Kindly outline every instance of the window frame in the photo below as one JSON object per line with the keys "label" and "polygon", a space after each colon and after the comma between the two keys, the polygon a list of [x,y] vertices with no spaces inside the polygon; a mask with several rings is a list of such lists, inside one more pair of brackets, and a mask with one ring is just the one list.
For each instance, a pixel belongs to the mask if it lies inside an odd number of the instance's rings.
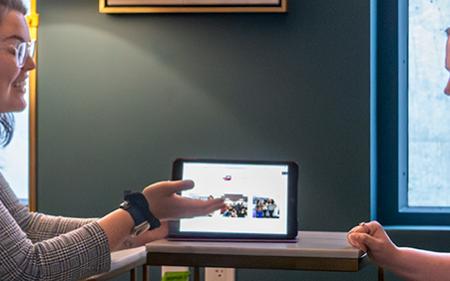
{"label": "window frame", "polygon": [[379,0],[376,6],[376,21],[373,35],[377,43],[374,52],[374,60],[376,72],[374,84],[377,90],[373,92],[372,121],[372,140],[374,148],[372,155],[372,181],[373,199],[372,219],[376,219],[386,226],[450,226],[450,208],[432,207],[407,207],[408,177],[408,29],[408,0],[391,1],[387,0]]}
{"label": "window frame", "polygon": [[[37,139],[37,69],[38,48],[38,44],[35,45],[34,60],[36,64],[36,69],[30,72],[29,79],[29,176],[28,206],[30,211],[37,211]],[[30,0],[30,9],[29,14],[26,18],[32,40],[38,41],[39,14],[37,12],[37,0]]]}
{"label": "window frame", "polygon": [[[37,65],[39,46],[37,43],[35,47],[34,59],[36,67],[30,74],[29,79],[30,102],[29,109],[29,181],[29,211],[37,211]],[[27,19],[30,30],[32,40],[38,41],[39,14],[37,12],[37,0],[30,0],[30,14]]]}

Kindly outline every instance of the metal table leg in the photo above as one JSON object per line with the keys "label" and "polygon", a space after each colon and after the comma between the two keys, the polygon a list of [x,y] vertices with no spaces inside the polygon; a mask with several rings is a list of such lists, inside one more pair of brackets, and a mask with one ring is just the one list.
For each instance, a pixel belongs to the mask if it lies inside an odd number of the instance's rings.
{"label": "metal table leg", "polygon": [[142,281],[147,281],[149,280],[148,271],[148,267],[147,265],[143,265],[142,268]]}
{"label": "metal table leg", "polygon": [[378,281],[384,281],[384,269],[382,267],[378,267]]}
{"label": "metal table leg", "polygon": [[200,268],[198,267],[194,267],[194,281],[200,281]]}

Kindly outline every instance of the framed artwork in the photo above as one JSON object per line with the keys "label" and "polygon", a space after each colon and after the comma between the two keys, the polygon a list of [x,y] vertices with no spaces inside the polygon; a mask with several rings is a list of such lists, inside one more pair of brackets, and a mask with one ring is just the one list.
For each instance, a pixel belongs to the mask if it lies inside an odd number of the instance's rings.
{"label": "framed artwork", "polygon": [[99,0],[99,11],[102,13],[230,13],[234,12],[245,13],[283,13],[287,12],[287,0]]}

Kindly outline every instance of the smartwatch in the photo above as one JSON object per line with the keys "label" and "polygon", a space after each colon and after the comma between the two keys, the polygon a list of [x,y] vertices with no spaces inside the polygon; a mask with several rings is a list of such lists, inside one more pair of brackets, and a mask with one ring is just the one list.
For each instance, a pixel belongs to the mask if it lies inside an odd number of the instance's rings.
{"label": "smartwatch", "polygon": [[152,213],[149,208],[149,205],[145,197],[141,192],[124,191],[124,201],[120,204],[120,208],[126,211],[130,214],[134,221],[134,226],[132,230],[131,235],[136,236],[150,229],[157,229],[160,225],[160,221]]}

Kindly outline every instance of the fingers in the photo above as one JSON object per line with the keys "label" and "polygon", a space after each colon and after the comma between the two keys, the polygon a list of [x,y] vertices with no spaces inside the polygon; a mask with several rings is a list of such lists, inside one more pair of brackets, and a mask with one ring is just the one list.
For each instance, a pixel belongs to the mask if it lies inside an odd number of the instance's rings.
{"label": "fingers", "polygon": [[359,224],[351,229],[348,233],[348,235],[352,233],[370,233],[370,229],[367,225],[367,224],[363,222]]}
{"label": "fingers", "polygon": [[368,249],[367,249],[366,245],[363,244],[357,236],[360,235],[357,233],[351,233],[353,234],[349,234],[347,238],[348,241],[352,246],[365,252],[367,252]]}
{"label": "fingers", "polygon": [[[212,199],[204,201],[205,200],[191,200],[191,202],[192,206],[195,210],[193,215],[197,216],[198,215],[205,215],[209,214],[218,209],[223,208],[225,204],[223,199],[219,198],[220,199]],[[187,198],[182,198],[185,199]]]}
{"label": "fingers", "polygon": [[370,249],[375,246],[376,239],[383,230],[382,226],[376,221],[372,221],[367,223],[363,222],[358,225],[354,227],[348,232],[347,237],[348,242],[354,247],[366,252]]}
{"label": "fingers", "polygon": [[361,233],[374,234],[379,231],[383,227],[376,221],[372,221],[370,222],[362,222],[356,226],[351,229],[348,233],[348,234],[355,233],[353,232]]}
{"label": "fingers", "polygon": [[152,213],[160,219],[174,218],[187,218],[206,215],[224,206],[224,199],[216,199],[202,200],[184,197],[177,194],[185,190],[192,189],[195,183],[191,180],[181,180],[179,181],[171,181],[159,182],[149,186],[143,192],[149,202]]}
{"label": "fingers", "polygon": [[348,236],[348,239],[351,245],[355,247],[360,249],[366,252],[371,250],[369,249],[375,249],[377,248],[377,244],[381,243],[374,237],[368,234],[362,233],[353,233]]}
{"label": "fingers", "polygon": [[369,234],[371,233],[371,229],[370,228],[365,222],[362,222],[358,225],[363,229],[364,233],[368,233]]}
{"label": "fingers", "polygon": [[364,225],[368,231],[367,233],[371,234],[372,235],[376,234],[378,232],[383,229],[382,225],[379,222],[375,221],[370,221],[372,222],[364,223]]}
{"label": "fingers", "polygon": [[189,198],[179,197],[176,199],[179,200],[178,206],[180,210],[185,210],[179,215],[185,218],[197,216],[201,216],[209,214],[216,210],[224,207],[224,203],[223,199],[198,200]]}
{"label": "fingers", "polygon": [[206,207],[205,211],[208,213],[206,214],[208,214],[214,211],[225,207],[225,204],[223,199],[212,199],[207,201],[205,201],[209,203]]}
{"label": "fingers", "polygon": [[179,192],[186,190],[192,189],[194,186],[194,182],[191,180],[180,180],[176,181],[171,181],[159,182],[153,185],[152,188],[157,189],[163,189],[163,190],[166,195],[170,195]]}

